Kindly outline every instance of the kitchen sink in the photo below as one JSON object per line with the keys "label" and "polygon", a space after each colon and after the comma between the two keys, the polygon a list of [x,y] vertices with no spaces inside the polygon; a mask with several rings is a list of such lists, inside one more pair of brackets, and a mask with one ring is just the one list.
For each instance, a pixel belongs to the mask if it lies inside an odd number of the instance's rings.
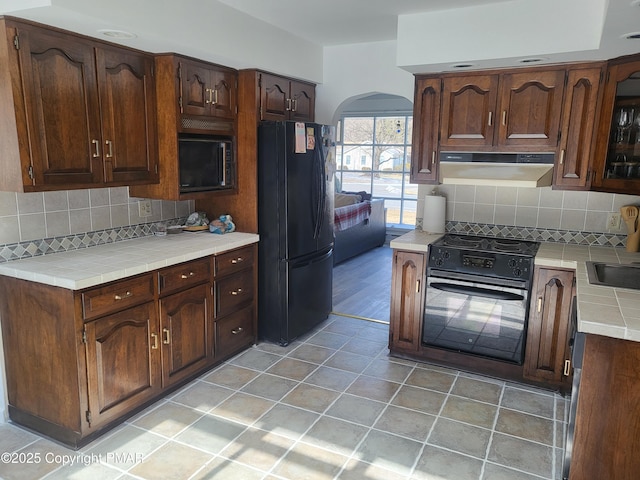
{"label": "kitchen sink", "polygon": [[589,284],[598,285],[613,287],[626,288],[640,290],[640,264],[622,264],[586,261],[586,265]]}

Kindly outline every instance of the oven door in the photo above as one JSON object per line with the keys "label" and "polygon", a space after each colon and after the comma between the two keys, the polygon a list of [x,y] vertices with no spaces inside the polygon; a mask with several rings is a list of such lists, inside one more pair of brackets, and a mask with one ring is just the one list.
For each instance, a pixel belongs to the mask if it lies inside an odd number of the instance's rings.
{"label": "oven door", "polygon": [[423,341],[425,345],[492,358],[519,364],[523,363],[524,346],[529,299],[529,294],[526,283],[511,280],[485,279],[481,277],[451,272],[432,272],[428,273],[423,329]]}

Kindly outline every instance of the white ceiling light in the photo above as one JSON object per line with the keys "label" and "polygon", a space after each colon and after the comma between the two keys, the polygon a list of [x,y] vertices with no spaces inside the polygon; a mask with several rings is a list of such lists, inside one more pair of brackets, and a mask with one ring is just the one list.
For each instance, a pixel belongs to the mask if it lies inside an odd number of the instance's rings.
{"label": "white ceiling light", "polygon": [[548,59],[545,57],[532,57],[528,58],[524,58],[519,60],[518,62],[521,63],[525,64],[536,63],[542,62]]}
{"label": "white ceiling light", "polygon": [[120,30],[106,29],[102,29],[97,32],[108,37],[112,38],[123,39],[127,39],[136,38],[137,36],[130,32]]}
{"label": "white ceiling light", "polygon": [[451,68],[457,69],[461,69],[470,68],[475,66],[475,64],[469,63],[461,63],[457,64],[451,65]]}

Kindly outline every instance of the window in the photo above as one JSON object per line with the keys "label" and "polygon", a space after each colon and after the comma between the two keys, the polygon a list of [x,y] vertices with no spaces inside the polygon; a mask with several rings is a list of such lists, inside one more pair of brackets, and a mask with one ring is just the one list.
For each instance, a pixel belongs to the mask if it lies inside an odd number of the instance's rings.
{"label": "window", "polygon": [[[372,198],[384,198],[387,211],[387,225],[415,226],[417,202],[417,185],[409,183],[411,150],[412,116],[408,115],[394,116],[378,115],[376,116],[343,116],[338,127],[337,152],[338,165],[337,176],[341,183],[343,191],[365,191],[372,194]],[[352,156],[359,160],[359,165],[350,163]]]}

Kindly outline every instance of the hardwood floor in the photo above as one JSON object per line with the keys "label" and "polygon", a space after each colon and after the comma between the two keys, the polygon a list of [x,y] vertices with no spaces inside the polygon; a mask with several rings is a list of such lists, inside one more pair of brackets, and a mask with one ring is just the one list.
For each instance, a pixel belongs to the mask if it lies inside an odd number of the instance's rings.
{"label": "hardwood floor", "polygon": [[335,266],[333,270],[333,313],[339,315],[350,316],[389,323],[392,258],[392,250],[388,245],[384,245],[347,260]]}

